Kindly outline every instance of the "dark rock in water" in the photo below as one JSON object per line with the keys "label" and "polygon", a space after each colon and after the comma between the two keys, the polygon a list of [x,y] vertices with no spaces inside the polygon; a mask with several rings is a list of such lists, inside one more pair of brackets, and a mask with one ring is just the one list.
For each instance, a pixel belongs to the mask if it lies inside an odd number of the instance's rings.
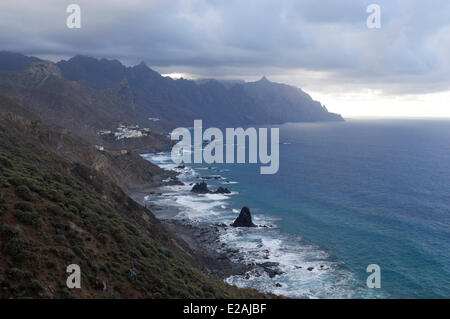
{"label": "dark rock in water", "polygon": [[221,176],[202,176],[201,179],[206,180],[210,180],[214,179],[217,180],[221,179]]}
{"label": "dark rock in water", "polygon": [[199,183],[194,183],[196,184],[192,187],[191,192],[202,194],[208,194],[206,193],[216,194],[229,194],[232,192],[228,189],[223,187],[218,187],[218,189],[217,190],[213,192],[208,189],[207,184],[206,182],[203,182]]}
{"label": "dark rock in water", "polygon": [[275,286],[278,287],[282,287],[282,284],[278,283],[277,282]]}
{"label": "dark rock in water", "polygon": [[185,184],[177,179],[179,178],[173,177],[169,177],[167,181],[166,181],[164,185],[183,185]]}
{"label": "dark rock in water", "polygon": [[227,254],[233,255],[239,253],[239,250],[237,249],[227,248],[226,251]]}
{"label": "dark rock in water", "polygon": [[309,271],[311,271],[315,268],[313,267],[308,267],[307,270]]}
{"label": "dark rock in water", "polygon": [[210,191],[207,186],[207,183],[203,182],[199,183],[196,183],[191,190],[191,192],[203,194],[210,193]]}
{"label": "dark rock in water", "polygon": [[266,268],[265,270],[268,274],[270,278],[274,278],[276,276],[282,275],[285,273],[283,272],[282,271],[278,269],[274,269]]}
{"label": "dark rock in water", "polygon": [[220,186],[214,193],[219,194],[229,194],[232,192],[227,188],[225,188]]}
{"label": "dark rock in water", "polygon": [[237,227],[256,227],[256,226],[252,221],[251,215],[250,211],[248,207],[243,207],[239,215],[232,225],[230,226]]}
{"label": "dark rock in water", "polygon": [[263,263],[258,263],[257,265],[261,266],[262,267],[278,267],[279,265],[279,263],[277,262],[265,262]]}
{"label": "dark rock in water", "polygon": [[184,169],[185,167],[185,165],[180,165],[175,168],[179,169]]}
{"label": "dark rock in water", "polygon": [[270,278],[284,274],[285,273],[278,268],[279,264],[280,263],[272,262],[266,262],[264,263],[258,263],[257,265],[263,268],[265,272],[269,275]]}

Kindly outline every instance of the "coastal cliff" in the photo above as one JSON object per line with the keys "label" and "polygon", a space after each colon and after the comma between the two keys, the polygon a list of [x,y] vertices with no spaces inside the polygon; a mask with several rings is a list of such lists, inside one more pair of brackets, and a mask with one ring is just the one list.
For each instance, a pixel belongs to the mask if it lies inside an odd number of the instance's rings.
{"label": "coastal cliff", "polygon": [[[122,167],[119,159],[105,155],[96,150],[91,152],[87,150],[90,146],[61,129],[48,127],[37,120],[28,119],[4,110],[23,110],[22,106],[5,97],[0,97],[0,131],[0,298],[195,298],[261,298],[270,297],[252,290],[233,287],[206,275],[206,266],[181,238],[157,219],[151,212],[130,198],[113,180],[120,170],[132,172]],[[67,278],[66,267],[71,264],[80,265],[82,274],[82,289],[68,289],[65,284]],[[151,168],[150,174],[145,176],[148,183],[157,182],[156,175],[161,170],[148,162],[142,169]],[[138,162],[130,157],[130,165]],[[139,174],[139,165],[133,168]],[[105,157],[100,160],[96,155]]]}

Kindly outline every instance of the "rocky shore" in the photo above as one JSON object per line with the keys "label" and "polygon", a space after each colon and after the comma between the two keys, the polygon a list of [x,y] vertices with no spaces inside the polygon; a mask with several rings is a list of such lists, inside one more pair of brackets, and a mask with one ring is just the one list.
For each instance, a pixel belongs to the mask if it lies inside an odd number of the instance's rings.
{"label": "rocky shore", "polygon": [[[230,227],[258,227],[267,228],[272,227],[267,225],[255,225],[252,221],[249,207],[243,207],[235,222],[229,225],[223,224],[218,224],[202,226],[193,223],[187,219],[173,219],[179,212],[178,208],[152,204],[150,200],[146,200],[147,196],[162,196],[163,190],[159,187],[147,186],[135,190],[130,196],[137,201],[149,209],[170,229],[175,233],[189,245],[190,249],[196,253],[196,257],[199,258],[204,266],[204,272],[209,275],[222,280],[234,275],[249,276],[260,276],[265,272],[271,279],[284,273],[278,268],[279,264],[275,262],[253,263],[249,264],[245,262],[244,257],[245,252],[231,248],[219,240],[220,233],[225,231]],[[269,259],[269,251],[267,251],[266,259]]]}

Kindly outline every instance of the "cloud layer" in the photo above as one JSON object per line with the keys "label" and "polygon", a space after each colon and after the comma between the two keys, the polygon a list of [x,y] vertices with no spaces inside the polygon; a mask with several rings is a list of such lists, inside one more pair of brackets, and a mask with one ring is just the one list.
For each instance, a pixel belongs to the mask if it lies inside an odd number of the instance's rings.
{"label": "cloud layer", "polygon": [[[81,54],[99,57],[117,58],[127,63],[145,62],[163,72],[181,72],[207,77],[225,77],[252,79],[263,75],[312,88],[317,91],[346,91],[371,90],[385,94],[417,94],[448,91],[450,86],[450,0],[373,0],[369,1],[361,0],[244,0],[157,0],[153,1],[143,0],[74,0],[65,2],[60,0],[42,0],[33,2],[22,0],[1,0],[0,5],[0,49],[15,51],[56,59]],[[71,3],[80,4],[82,12],[82,28],[77,30],[66,28],[66,6]],[[368,29],[366,7],[375,1],[381,8],[381,29]]]}

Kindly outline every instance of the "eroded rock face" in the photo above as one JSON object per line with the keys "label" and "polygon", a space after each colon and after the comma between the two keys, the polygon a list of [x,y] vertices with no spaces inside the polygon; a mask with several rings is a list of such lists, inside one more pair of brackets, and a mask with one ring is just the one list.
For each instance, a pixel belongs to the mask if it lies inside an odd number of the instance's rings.
{"label": "eroded rock face", "polygon": [[256,227],[256,226],[252,221],[251,215],[250,211],[248,207],[243,207],[238,217],[231,226],[236,227]]}

